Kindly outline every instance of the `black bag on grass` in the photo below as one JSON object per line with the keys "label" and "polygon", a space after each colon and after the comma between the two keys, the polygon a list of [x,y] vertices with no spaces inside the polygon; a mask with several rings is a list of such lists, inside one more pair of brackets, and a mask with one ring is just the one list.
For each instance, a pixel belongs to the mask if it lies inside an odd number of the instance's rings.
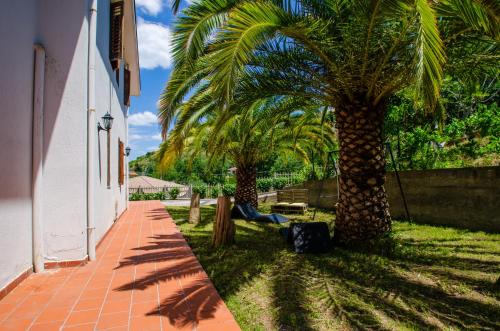
{"label": "black bag on grass", "polygon": [[324,253],[329,251],[331,247],[331,241],[327,223],[323,222],[309,222],[305,223],[292,223],[289,228],[287,241],[292,244],[296,253]]}

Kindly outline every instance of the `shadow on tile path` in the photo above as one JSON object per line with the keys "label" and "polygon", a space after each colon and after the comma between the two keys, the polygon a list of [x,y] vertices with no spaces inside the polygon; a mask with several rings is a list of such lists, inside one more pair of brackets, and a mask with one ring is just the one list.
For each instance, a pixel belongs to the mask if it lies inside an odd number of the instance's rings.
{"label": "shadow on tile path", "polygon": [[[134,254],[123,258],[115,269],[118,270],[122,268],[133,266],[138,269],[144,267],[147,272],[137,276],[134,280],[115,288],[114,291],[146,291],[152,288],[158,288],[160,297],[159,309],[153,309],[145,314],[149,316],[159,315],[168,318],[170,324],[180,328],[191,326],[196,326],[200,327],[207,323],[211,324],[224,323],[224,330],[238,330],[237,325],[229,311],[181,234],[175,229],[148,237],[148,242],[144,245],[132,248]],[[147,218],[154,222],[168,222],[173,223],[170,219],[166,220],[166,211],[161,207],[147,212]]]}

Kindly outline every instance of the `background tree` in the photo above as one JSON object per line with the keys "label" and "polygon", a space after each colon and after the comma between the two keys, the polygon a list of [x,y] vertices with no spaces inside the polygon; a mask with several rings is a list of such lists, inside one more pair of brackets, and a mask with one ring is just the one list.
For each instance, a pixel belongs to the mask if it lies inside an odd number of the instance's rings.
{"label": "background tree", "polygon": [[[277,100],[273,98],[256,100],[246,108],[240,108],[245,102],[237,103],[225,111],[214,112],[198,121],[187,125],[187,121],[178,121],[169,137],[162,145],[159,152],[159,156],[163,166],[168,167],[180,154],[198,155],[206,152],[211,163],[225,159],[229,160],[236,168],[236,181],[235,204],[250,203],[257,208],[257,189],[256,184],[258,163],[278,154],[288,155],[293,154],[300,155],[304,160],[309,161],[306,150],[314,149],[320,155],[334,144],[332,127],[321,122],[321,110],[315,104],[306,104],[300,108],[289,99]],[[182,106],[178,112],[183,113]]]}
{"label": "background tree", "polygon": [[[272,96],[293,96],[313,100],[334,107],[340,147],[340,194],[335,225],[335,237],[338,242],[347,242],[378,237],[391,229],[391,222],[384,185],[385,167],[383,125],[389,97],[406,88],[412,88],[413,96],[430,111],[440,109],[438,100],[444,69],[457,76],[473,75],[498,66],[499,9],[497,1],[447,0],[432,2],[425,0],[356,0],[249,1],[227,0],[201,1],[187,8],[177,19],[174,41],[175,68],[161,100],[160,117],[166,129],[172,118],[173,112],[193,86],[205,85],[210,92],[209,101],[221,108],[237,99],[240,91],[257,97]],[[452,59],[447,64],[445,50]]]}
{"label": "background tree", "polygon": [[[443,118],[438,118],[427,113],[416,105],[406,93],[400,93],[389,100],[389,108],[386,116],[385,127],[385,135],[391,143],[400,169],[426,169],[500,165],[500,159],[500,127],[500,109],[498,104],[499,98],[495,98],[500,89],[493,84],[488,88],[484,88],[479,84],[470,90],[455,80],[447,79],[443,86],[443,96],[442,101],[446,108]],[[393,169],[391,163],[388,168]]]}

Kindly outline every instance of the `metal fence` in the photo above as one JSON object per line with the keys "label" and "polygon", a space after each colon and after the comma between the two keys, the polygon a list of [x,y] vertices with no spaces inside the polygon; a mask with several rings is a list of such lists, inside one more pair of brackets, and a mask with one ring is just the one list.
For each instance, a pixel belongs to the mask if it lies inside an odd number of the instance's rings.
{"label": "metal fence", "polygon": [[161,187],[138,187],[130,188],[129,186],[129,194],[140,193],[138,194],[147,193],[155,193],[164,192],[168,194],[173,188],[175,188],[179,189],[178,199],[190,199],[192,194],[192,187],[190,186],[163,186]]}
{"label": "metal fence", "polygon": [[[171,186],[153,187],[139,187],[129,188],[129,194],[140,193],[138,194],[149,193],[154,193],[163,192],[167,193],[167,198],[169,198],[168,194],[171,189],[175,188],[179,189],[179,193],[176,199],[190,199],[192,195],[193,189],[193,185],[182,185],[178,186],[172,185]],[[274,173],[270,176],[258,176],[257,179],[271,179],[286,178],[286,186],[292,185],[294,184],[293,179],[297,174],[295,173]],[[215,184],[213,185],[204,185],[205,189],[205,198],[215,198],[222,193],[223,184]],[[271,188],[271,191],[275,191],[275,189]]]}
{"label": "metal fence", "polygon": [[294,177],[300,175],[297,173],[272,173],[274,174],[263,176],[259,175],[258,174],[257,179],[275,179],[282,178],[286,179],[287,183],[286,186],[294,184],[293,179]]}

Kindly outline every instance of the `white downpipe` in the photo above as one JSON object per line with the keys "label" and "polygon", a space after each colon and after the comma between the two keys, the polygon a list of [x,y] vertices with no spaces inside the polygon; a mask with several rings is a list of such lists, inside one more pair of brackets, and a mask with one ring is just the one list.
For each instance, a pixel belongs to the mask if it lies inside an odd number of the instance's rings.
{"label": "white downpipe", "polygon": [[32,232],[33,266],[35,272],[44,272],[43,242],[43,172],[43,120],[44,84],[45,62],[45,50],[43,46],[39,44],[34,44],[35,56],[34,85],[33,110],[33,125],[32,148]]}
{"label": "white downpipe", "polygon": [[[125,197],[126,201],[125,202],[126,208],[128,211],[129,205],[129,156],[126,156],[125,163],[124,168],[125,166]],[[128,123],[129,109],[129,108],[127,108],[125,118],[125,147],[129,147]]]}
{"label": "white downpipe", "polygon": [[97,0],[91,0],[89,19],[89,33],[88,56],[88,108],[87,139],[88,146],[87,147],[87,250],[88,258],[91,262],[96,259],[95,219],[94,195],[95,189],[95,174],[94,163],[96,130],[97,126],[95,112],[95,64],[96,42],[97,12]]}

